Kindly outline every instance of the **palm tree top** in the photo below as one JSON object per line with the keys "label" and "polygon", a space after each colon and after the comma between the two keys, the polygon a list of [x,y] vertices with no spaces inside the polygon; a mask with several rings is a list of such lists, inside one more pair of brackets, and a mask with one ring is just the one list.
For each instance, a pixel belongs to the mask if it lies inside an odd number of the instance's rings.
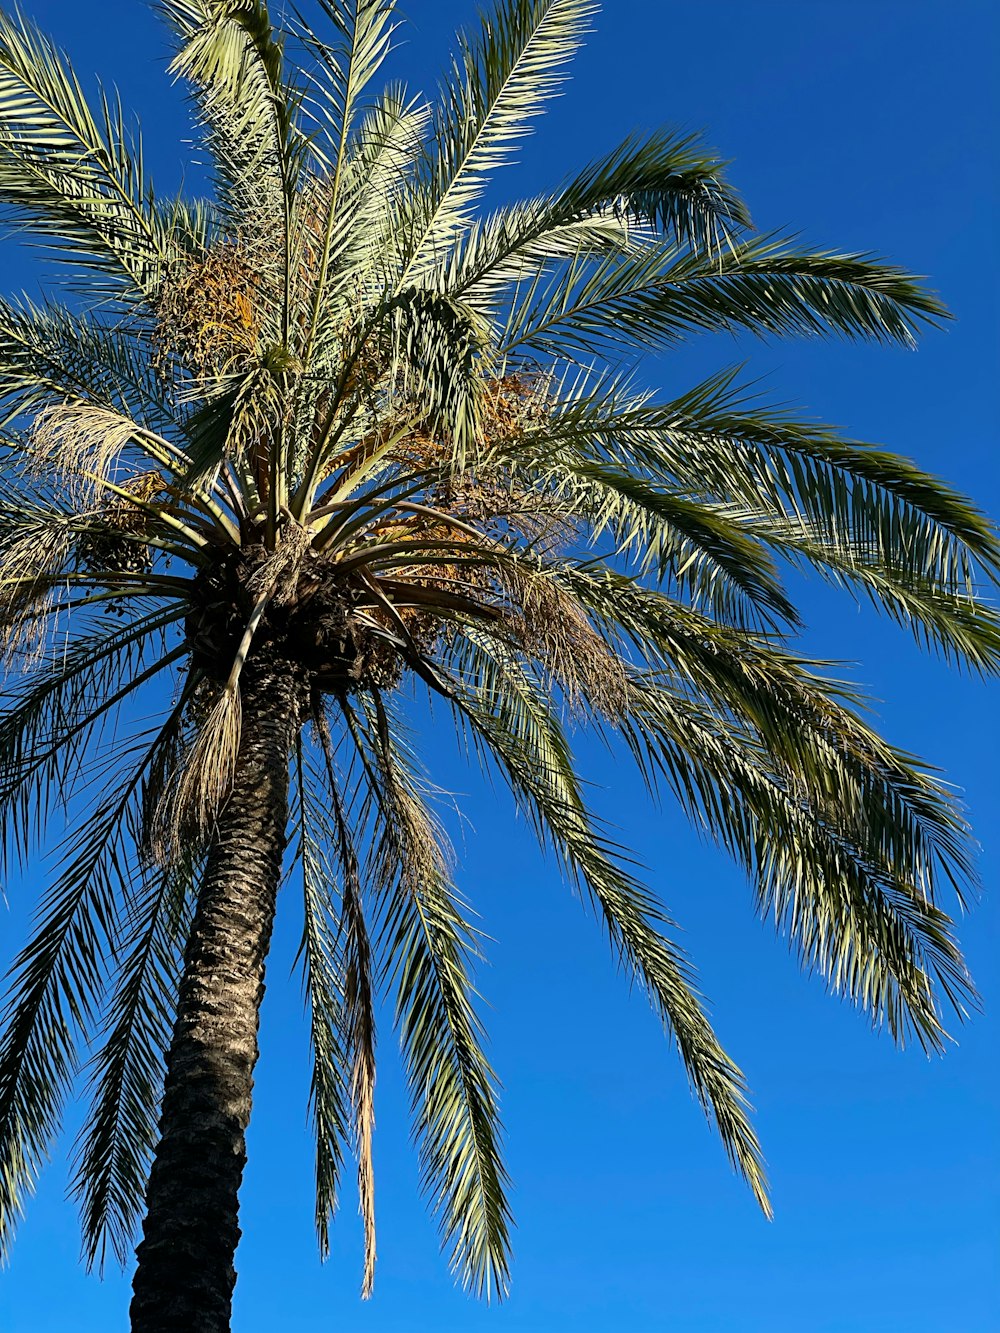
{"label": "palm tree top", "polygon": [[371,1149],[377,997],[390,995],[410,1085],[425,1188],[456,1272],[478,1292],[506,1290],[511,1228],[497,1098],[471,975],[483,942],[459,893],[406,709],[423,692],[438,700],[474,753],[495,769],[602,923],[621,966],[647,991],[728,1154],[766,1211],[766,1182],[742,1074],[717,1041],[667,909],[638,879],[586,802],[572,757],[573,726],[597,729],[747,870],[761,916],[772,916],[806,963],[894,1037],[941,1049],[947,1021],[975,1000],[941,895],[975,884],[969,833],[949,787],[865,723],[857,690],[796,653],[787,569],[804,565],[871,602],[958,665],[992,675],[1000,665],[998,619],[981,594],[1000,569],[996,531],[972,503],[909,462],[763,401],[729,369],[669,401],[645,386],[646,354],[703,332],[845,337],[908,345],[947,311],[921,281],[875,256],[810,250],[781,235],[758,235],[720,160],[696,138],[664,130],[631,139],[537,198],[484,210],[484,189],[554,92],[598,9],[590,0],[503,0],[462,38],[436,99],[375,87],[399,17],[386,0],[321,0],[285,31],[258,0],[160,0],[214,171],[211,200],[160,200],[146,176],[140,139],[110,96],[89,105],[64,55],[23,18],[0,16],[0,201],[72,279],[72,300],[0,302],[3,478],[0,482],[0,611],[8,664],[0,739],[0,802],[14,856],[29,865],[60,805],[74,817],[34,934],[15,964],[0,1058],[0,1244],[6,1246],[79,1076],[92,1099],[74,1162],[88,1261],[128,1256],[147,1178],[173,1009],[200,878],[244,754],[243,704],[276,672],[297,685],[289,891],[303,893],[317,1151],[317,1229],[325,1251],[346,1155],[358,1156],[369,1290],[375,1263]]}

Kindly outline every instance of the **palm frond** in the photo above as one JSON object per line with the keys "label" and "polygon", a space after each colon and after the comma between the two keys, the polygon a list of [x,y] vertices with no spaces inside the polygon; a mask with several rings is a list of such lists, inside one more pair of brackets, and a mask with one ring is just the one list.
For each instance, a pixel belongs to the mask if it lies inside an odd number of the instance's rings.
{"label": "palm frond", "polygon": [[345,1145],[351,1133],[351,1091],[347,1074],[349,1058],[345,1042],[346,1028],[342,950],[337,905],[330,894],[336,881],[327,857],[336,837],[330,826],[329,811],[316,800],[316,792],[324,786],[306,764],[300,742],[296,765],[296,786],[299,845],[298,858],[302,874],[305,915],[301,954],[307,998],[311,1046],[313,1054],[310,1105],[316,1140],[315,1163],[316,1187],[315,1223],[321,1257],[326,1258],[330,1247],[330,1227],[336,1212]]}
{"label": "palm frond", "polygon": [[389,88],[363,118],[339,175],[325,176],[304,199],[300,210],[301,250],[300,269],[305,280],[302,301],[307,331],[299,357],[303,372],[303,385],[341,378],[345,363],[359,362],[354,336],[359,292],[378,305],[391,286],[399,240],[397,221],[402,198],[422,149],[422,137],[430,115],[425,107],[408,101],[403,89]]}
{"label": "palm frond", "polygon": [[120,412],[148,430],[169,431],[174,422],[168,399],[133,332],[95,320],[83,322],[66,308],[57,304],[35,305],[23,298],[16,304],[0,300],[0,398],[4,403],[3,426],[55,402],[89,404]]}
{"label": "palm frond", "polygon": [[272,26],[264,0],[158,0],[159,8],[180,39],[180,48],[171,65],[171,72],[188,81],[207,128],[219,178],[222,205],[244,221],[251,216],[266,243],[270,230],[282,253],[288,242],[288,224],[295,181],[305,147],[295,121],[297,96],[285,81],[282,37]]}
{"label": "palm frond", "polygon": [[522,446],[528,458],[567,450],[630,467],[692,496],[708,496],[779,520],[800,517],[831,535],[860,533],[858,545],[876,546],[881,558],[899,561],[900,552],[890,538],[893,523],[905,527],[911,559],[950,578],[966,580],[973,560],[990,573],[1000,564],[1000,546],[994,525],[965,497],[900,456],[839,434],[830,426],[802,420],[786,408],[762,402],[737,380],[738,368],[717,373],[678,398],[661,403],[615,376],[583,377],[576,392],[554,400],[546,417],[526,435]]}
{"label": "palm frond", "polygon": [[572,57],[596,8],[592,0],[499,0],[493,13],[484,15],[480,33],[474,39],[461,34],[452,76],[445,82],[432,132],[437,154],[428,162],[427,181],[414,198],[412,219],[413,239],[397,290],[405,287],[420,273],[422,265],[448,245],[468,218],[468,209],[483,190],[488,173],[509,160],[513,143],[527,132],[527,122],[536,115],[561,83],[560,67]]}
{"label": "palm frond", "polygon": [[818,673],[823,664],[800,660],[768,639],[726,626],[610,570],[562,566],[550,576],[572,596],[615,647],[631,646],[652,668],[629,681],[641,699],[664,688],[664,718],[676,700],[690,699],[714,718],[721,734],[735,721],[734,745],[753,737],[752,751],[796,799],[804,800],[825,821],[837,824],[872,862],[908,881],[917,893],[933,900],[941,880],[955,888],[974,877],[967,828],[954,800],[932,776],[881,738],[855,711],[865,701],[848,685]]}
{"label": "palm frond", "polygon": [[361,867],[350,818],[336,774],[334,751],[327,718],[321,714],[316,722],[323,750],[327,793],[331,799],[332,831],[331,849],[339,865],[341,881],[341,916],[340,925],[343,1002],[343,1039],[346,1057],[345,1067],[350,1069],[350,1090],[358,1168],[359,1203],[364,1226],[365,1250],[362,1296],[367,1299],[373,1292],[376,1257],[376,1241],[373,1152],[376,1026],[375,1022],[373,957],[362,896]]}
{"label": "palm frond", "polygon": [[330,139],[331,214],[335,216],[340,200],[340,188],[348,168],[353,131],[361,99],[388,54],[393,33],[398,25],[394,20],[395,6],[392,0],[319,0],[320,9],[337,33],[333,46],[321,40],[309,25],[300,20],[304,44],[316,63],[317,96],[310,101],[310,108]]}
{"label": "palm frond", "polygon": [[242,733],[241,695],[238,684],[215,690],[211,704],[200,719],[184,752],[178,759],[164,787],[156,809],[151,816],[150,842],[158,857],[168,864],[177,860],[190,840],[200,841],[210,835],[223,804],[231,793]]}
{"label": "palm frond", "polygon": [[483,379],[477,362],[486,342],[482,323],[472,310],[449,297],[414,288],[403,291],[392,303],[392,331],[394,343],[390,379],[400,379],[403,401],[411,404],[433,434],[444,434],[452,443],[459,466],[478,439]]}
{"label": "palm frond", "polygon": [[[887,744],[836,698],[856,699],[852,692],[819,678],[769,644],[762,652],[749,637],[704,622],[686,609],[669,609],[656,595],[626,588],[585,588],[576,572],[570,578],[591,614],[648,648],[655,642],[676,673],[678,684],[668,686],[662,674],[634,681],[629,708],[614,717],[652,787],[665,778],[698,828],[725,846],[743,865],[755,883],[762,912],[786,929],[805,960],[901,1041],[910,1033],[931,1049],[942,1045],[941,999],[961,1017],[975,996],[948,918],[937,904],[945,886],[961,897],[975,877],[967,826],[951,793],[920,764]],[[633,623],[628,605],[634,596],[645,608]]]}
{"label": "palm frond", "polygon": [[867,255],[799,251],[780,239],[766,236],[742,241],[715,255],[686,252],[672,243],[645,247],[632,257],[610,256],[597,264],[582,255],[540,288],[534,283],[513,305],[498,347],[501,355],[530,351],[565,356],[573,350],[589,354],[627,346],[635,349],[668,345],[695,331],[739,331],[787,336],[838,335],[913,345],[918,326],[941,321],[947,313],[941,302],[903,271]]}
{"label": "palm frond", "polygon": [[[755,884],[761,915],[772,915],[808,966],[816,968],[834,991],[844,993],[878,1025],[884,1024],[899,1043],[912,1034],[926,1049],[941,1050],[946,1037],[940,1011],[942,1000],[961,1018],[975,995],[946,914],[933,901],[926,877],[929,868],[920,843],[930,827],[938,846],[962,846],[965,830],[943,791],[899,755],[894,774],[871,764],[864,784],[854,789],[846,811],[838,802],[839,791],[824,787],[822,770],[809,774],[776,761],[757,735],[735,727],[697,702],[660,687],[636,692],[633,720],[620,726],[636,758],[653,781],[666,780],[695,824],[740,860]],[[899,819],[899,800],[908,782],[923,811],[924,827]],[[853,785],[843,770],[835,783],[841,791]],[[818,745],[816,758],[830,760],[830,749]]]}
{"label": "palm frond", "polygon": [[[982,579],[996,580],[1000,566],[1000,547],[994,527],[969,500],[899,457],[860,442],[843,439],[829,427],[803,422],[784,409],[753,403],[734,382],[734,372],[724,372],[670,403],[658,403],[614,380],[593,387],[584,380],[577,396],[564,399],[516,445],[514,466],[560,474],[611,476],[620,470],[641,493],[670,495],[670,504],[689,505],[708,516],[721,512],[742,543],[818,568],[823,575],[867,594],[875,607],[912,629],[919,639],[979,671],[993,671],[996,663],[996,616],[977,590]],[[640,511],[631,527],[644,551],[659,551]],[[695,605],[707,608],[703,590],[692,584]]]}
{"label": "palm frond", "polygon": [[134,759],[69,839],[58,877],[41,899],[35,932],[16,959],[4,1008],[4,1028],[0,1043],[0,1249],[7,1254],[16,1223],[60,1125],[62,1105],[77,1071],[79,1044],[98,1022],[100,1000],[107,982],[108,960],[116,955],[123,906],[136,892],[135,844],[131,835],[141,812],[141,783],[159,740],[158,732],[151,745],[133,744]]}
{"label": "palm frond", "polygon": [[569,748],[546,698],[515,659],[483,642],[465,647],[460,659],[465,688],[456,683],[452,703],[480,740],[483,756],[497,763],[543,845],[552,845],[566,873],[587,890],[603,921],[614,950],[626,972],[639,980],[678,1048],[694,1092],[705,1113],[713,1119],[730,1160],[749,1185],[765,1214],[770,1215],[761,1149],[749,1120],[744,1076],[718,1043],[694,986],[691,964],[662,931],[672,925],[661,904],[615,859],[615,849],[596,830],[579,792]]}
{"label": "palm frond", "polygon": [[601,462],[575,459],[565,451],[543,471],[567,512],[587,518],[591,543],[598,546],[606,532],[612,536],[617,554],[624,555],[638,575],[651,575],[662,582],[670,582],[689,595],[695,606],[709,607],[722,618],[745,623],[755,621],[797,623],[797,613],[784,591],[778,570],[764,546],[746,529],[743,512],[739,508],[686,498],[675,489],[652,485],[631,471]]}
{"label": "palm frond", "polygon": [[787,559],[812,566],[831,582],[866,596],[874,608],[911,632],[920,645],[936,652],[954,665],[989,677],[1000,671],[1000,613],[979,594],[971,577],[959,591],[949,585],[951,580],[930,576],[918,567],[895,569],[890,561],[848,540],[837,541],[821,530],[792,522],[754,524],[754,535]]}
{"label": "palm frond", "polygon": [[29,22],[0,15],[0,204],[7,207],[56,251],[70,251],[77,264],[95,269],[106,278],[122,282],[148,300],[156,293],[166,265],[180,257],[178,243],[151,202],[152,195],[142,169],[142,152],[136,131],[127,132],[120,107],[102,95],[98,116],[91,111],[75,76],[59,50]]}
{"label": "palm frond", "polygon": [[467,959],[479,957],[477,933],[464,918],[462,906],[450,881],[440,831],[421,794],[404,752],[377,699],[373,716],[355,715],[356,734],[376,783],[373,793],[381,812],[381,826],[370,872],[382,895],[384,917],[381,938],[389,980],[396,990],[396,1016],[412,1097],[424,1188],[439,1216],[444,1244],[449,1247],[452,1270],[479,1295],[505,1296],[508,1282],[510,1212],[506,1197],[507,1177],[501,1158],[501,1134],[495,1076],[482,1049],[483,1029],[475,1009]]}
{"label": "palm frond", "polygon": [[90,1113],[77,1139],[75,1168],[71,1192],[80,1200],[85,1262],[103,1271],[109,1243],[116,1262],[124,1266],[131,1256],[157,1134],[159,1107],[184,943],[190,921],[196,862],[145,875],[129,908],[125,936],[117,948],[121,961],[105,1010],[101,1047],[92,1060]]}
{"label": "palm frond", "polygon": [[700,252],[715,253],[730,243],[751,223],[740,196],[722,178],[723,163],[703,147],[697,138],[662,132],[644,140],[630,139],[571,179],[556,193],[525,203],[512,205],[468,226],[439,268],[446,289],[476,304],[493,308],[514,282],[527,282],[543,264],[611,251],[628,254],[634,246],[645,247],[656,233]]}
{"label": "palm frond", "polygon": [[[130,622],[107,625],[105,616],[100,629],[90,634],[81,633],[62,653],[45,659],[21,680],[7,683],[4,714],[0,722],[0,812],[6,835],[3,845],[5,861],[11,847],[23,864],[27,861],[54,805],[66,800],[85,771],[88,758],[87,741],[124,700],[179,659],[182,650],[157,651],[157,634],[176,621],[184,612],[160,607],[140,613]],[[142,663],[151,653],[154,660],[147,666]]]}

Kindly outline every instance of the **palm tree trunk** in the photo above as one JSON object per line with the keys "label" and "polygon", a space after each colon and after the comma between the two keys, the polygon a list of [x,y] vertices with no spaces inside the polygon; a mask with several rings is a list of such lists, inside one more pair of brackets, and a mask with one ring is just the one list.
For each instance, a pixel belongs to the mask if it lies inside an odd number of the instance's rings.
{"label": "palm tree trunk", "polygon": [[208,859],[185,958],[176,1023],[168,1056],[160,1135],[147,1190],[144,1238],[138,1248],[131,1316],[133,1333],[228,1333],[235,1280],[234,1257],[239,1238],[238,1193],[246,1160],[244,1135],[250,1118],[254,1068],[258,1055],[258,1018],[286,835],[290,750],[300,725],[304,698],[302,681],[287,664],[248,664],[242,680],[243,726],[234,789],[222,813]]}

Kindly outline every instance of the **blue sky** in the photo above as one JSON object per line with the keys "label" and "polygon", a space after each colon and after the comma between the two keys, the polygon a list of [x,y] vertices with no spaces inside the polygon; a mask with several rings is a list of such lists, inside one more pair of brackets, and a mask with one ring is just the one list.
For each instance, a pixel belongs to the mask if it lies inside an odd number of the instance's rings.
{"label": "blue sky", "polygon": [[[817,583],[801,582],[809,651],[855,664],[890,738],[936,762],[962,789],[982,846],[983,901],[961,929],[986,1004],[943,1061],[899,1051],[797,970],[783,942],[752,918],[746,886],[720,853],[701,845],[672,808],[651,809],[628,769],[581,743],[602,810],[634,848],[684,930],[723,1040],[748,1074],[771,1172],[776,1219],[765,1224],[706,1128],[657,1025],[612,966],[599,931],[533,850],[502,794],[485,788],[435,733],[428,734],[427,762],[463,811],[453,830],[462,864],[459,881],[494,941],[481,983],[504,1100],[517,1222],[513,1295],[502,1308],[477,1306],[452,1285],[421,1202],[390,1025],[383,1023],[376,1146],[380,1265],[374,1300],[360,1304],[360,1231],[348,1183],[329,1264],[320,1266],[312,1237],[305,1036],[298,985],[289,975],[297,932],[291,902],[271,955],[233,1324],[238,1333],[330,1327],[377,1333],[542,1333],[551,1329],[695,1333],[986,1333],[997,1328],[998,1183],[997,947],[1000,940],[996,690],[920,656],[908,636]],[[668,124],[701,130],[724,155],[761,228],[789,227],[819,247],[876,250],[929,277],[957,315],[947,332],[929,334],[916,354],[856,345],[706,341],[643,365],[643,377],[673,394],[714,368],[747,358],[772,396],[917,459],[1000,515],[995,394],[997,363],[997,22],[992,5],[974,0],[761,0],[704,6],[609,0],[571,80],[505,178],[503,192],[532,193],[558,180],[632,131]],[[164,32],[139,0],[107,0],[99,7],[38,0],[25,7],[71,51],[84,82],[98,71],[141,116],[150,168],[164,191],[198,174],[185,164],[183,101],[166,82]],[[47,1171],[0,1286],[0,1328],[7,1333],[109,1333],[127,1327],[127,1277],[85,1278],[77,1263],[79,1244],[63,1157]],[[465,0],[412,0],[393,71],[430,91],[456,25],[473,14]],[[8,240],[0,251],[0,285],[37,294],[37,271]],[[0,952],[9,957],[22,937],[28,889],[19,888],[0,924]]]}

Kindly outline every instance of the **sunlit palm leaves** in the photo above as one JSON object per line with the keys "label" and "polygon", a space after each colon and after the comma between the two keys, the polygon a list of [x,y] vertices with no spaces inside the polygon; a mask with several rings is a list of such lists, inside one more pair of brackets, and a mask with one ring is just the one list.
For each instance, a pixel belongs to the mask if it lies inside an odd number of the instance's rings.
{"label": "sunlit palm leaves", "polygon": [[375,1267],[373,1128],[379,1007],[387,1002],[401,1042],[425,1190],[456,1274],[480,1294],[507,1289],[511,1228],[497,1078],[489,1062],[473,971],[485,944],[463,899],[406,718],[414,693],[445,701],[473,753],[501,773],[544,844],[591,903],[623,970],[645,989],[734,1165],[767,1210],[764,1170],[741,1072],[719,1044],[667,910],[581,799],[570,726],[595,727],[747,870],[758,906],[812,968],[892,1034],[937,1049],[973,994],[941,895],[974,882],[968,831],[947,788],[863,721],[858,693],[787,645],[798,618],[785,581],[789,563],[805,564],[859,593],[955,662],[991,674],[1000,666],[1000,624],[981,593],[1000,567],[995,531],[972,504],[910,463],[760,401],[728,370],[669,402],[642,386],[642,353],[703,332],[849,336],[907,345],[945,309],[918,281],[888,263],[758,235],[719,158],[696,139],[663,132],[631,140],[535,199],[477,213],[483,191],[555,90],[596,12],[591,0],[504,0],[460,41],[434,102],[375,85],[399,19],[389,0],[325,0],[283,32],[258,0],[162,0],[217,183],[211,203],[160,205],[149,191],[138,136],[110,100],[90,106],[62,54],[21,19],[0,19],[0,202],[64,262],[98,314],[57,302],[0,304],[4,476],[0,486],[0,612],[8,670],[0,735],[0,803],[12,855],[34,875],[54,814],[71,826],[12,980],[0,1050],[0,1248],[5,1249],[81,1073],[91,1096],[73,1171],[89,1263],[128,1256],[148,1170],[167,1042],[197,878],[239,756],[242,673],[266,650],[306,671],[313,687],[294,762],[294,834],[287,886],[304,892],[303,968],[312,1045],[318,1237],[326,1253],[346,1156],[357,1156],[368,1292]]}
{"label": "sunlit palm leaves", "polygon": [[19,222],[42,235],[53,251],[69,251],[77,264],[120,280],[124,278],[148,298],[158,287],[165,265],[181,256],[181,247],[168,222],[155,205],[143,171],[142,151],[136,131],[128,129],[120,107],[102,94],[97,110],[92,111],[74,74],[56,47],[32,27],[0,15],[0,196]]}

